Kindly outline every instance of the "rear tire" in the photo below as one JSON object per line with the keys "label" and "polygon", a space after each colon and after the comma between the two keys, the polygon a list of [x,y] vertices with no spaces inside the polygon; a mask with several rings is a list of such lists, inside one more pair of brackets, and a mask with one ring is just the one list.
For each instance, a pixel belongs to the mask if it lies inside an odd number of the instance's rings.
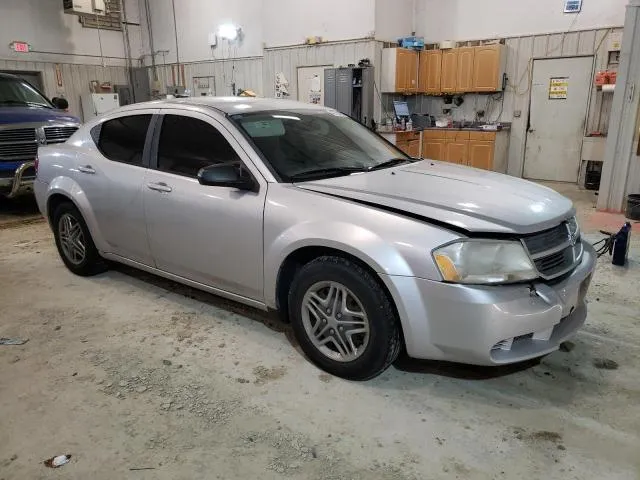
{"label": "rear tire", "polygon": [[58,252],[66,267],[73,273],[80,276],[92,276],[104,272],[107,268],[105,261],[101,258],[92,238],[88,228],[79,210],[70,202],[64,202],[57,206],[52,217],[52,227]]}
{"label": "rear tire", "polygon": [[342,378],[361,381],[376,377],[388,368],[398,356],[402,344],[398,319],[390,299],[377,280],[370,272],[358,264],[341,257],[325,256],[316,259],[305,265],[297,272],[289,292],[289,315],[295,335],[302,349],[312,362],[329,373]]}

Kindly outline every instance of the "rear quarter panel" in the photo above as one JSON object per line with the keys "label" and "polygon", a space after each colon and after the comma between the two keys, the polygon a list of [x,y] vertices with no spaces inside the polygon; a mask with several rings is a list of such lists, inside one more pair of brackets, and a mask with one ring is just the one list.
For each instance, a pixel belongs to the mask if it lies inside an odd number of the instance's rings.
{"label": "rear quarter panel", "polygon": [[39,162],[35,192],[38,204],[43,215],[47,216],[49,201],[53,195],[60,194],[70,199],[80,211],[90,231],[95,244],[99,250],[103,250],[105,246],[102,235],[91,206],[77,180],[78,171],[77,167],[82,158],[91,154],[89,150],[85,152],[87,141],[81,132],[77,132],[67,143],[39,148],[38,153]]}

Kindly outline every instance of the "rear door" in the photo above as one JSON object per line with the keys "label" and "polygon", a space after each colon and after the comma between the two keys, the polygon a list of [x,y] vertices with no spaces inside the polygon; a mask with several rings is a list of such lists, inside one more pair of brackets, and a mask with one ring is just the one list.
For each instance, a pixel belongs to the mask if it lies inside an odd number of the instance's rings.
{"label": "rear door", "polygon": [[[163,113],[156,135],[152,165],[145,178],[144,201],[150,246],[157,268],[221,290],[255,300],[263,301],[263,216],[267,185],[237,141],[221,123],[212,117],[196,112],[166,109]],[[233,188],[200,185],[196,176],[201,167],[213,164],[239,160],[260,185],[259,192],[241,191]]]}
{"label": "rear door", "polygon": [[144,216],[143,193],[143,182],[149,164],[148,143],[150,146],[153,115],[158,110],[140,110],[110,118],[93,128],[92,132],[95,148],[79,154],[78,158],[76,179],[91,205],[101,234],[108,246],[108,252],[152,267],[153,261],[149,249]]}

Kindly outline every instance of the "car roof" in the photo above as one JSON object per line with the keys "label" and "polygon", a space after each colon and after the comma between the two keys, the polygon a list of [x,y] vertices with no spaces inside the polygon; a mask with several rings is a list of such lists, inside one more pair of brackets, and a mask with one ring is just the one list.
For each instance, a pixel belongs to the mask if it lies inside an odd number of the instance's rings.
{"label": "car roof", "polygon": [[270,98],[234,97],[216,97],[197,97],[179,98],[153,101],[133,104],[120,108],[119,111],[136,110],[142,108],[167,108],[179,106],[209,107],[217,110],[225,114],[232,114],[267,111],[272,110],[296,110],[325,111],[327,107],[299,102],[295,101]]}

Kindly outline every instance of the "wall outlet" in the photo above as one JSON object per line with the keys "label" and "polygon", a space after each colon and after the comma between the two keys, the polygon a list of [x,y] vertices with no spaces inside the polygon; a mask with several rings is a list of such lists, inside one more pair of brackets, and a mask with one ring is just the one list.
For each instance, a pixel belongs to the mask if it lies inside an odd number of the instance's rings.
{"label": "wall outlet", "polygon": [[522,115],[522,111],[520,110],[515,110],[514,113],[514,118],[520,118]]}

